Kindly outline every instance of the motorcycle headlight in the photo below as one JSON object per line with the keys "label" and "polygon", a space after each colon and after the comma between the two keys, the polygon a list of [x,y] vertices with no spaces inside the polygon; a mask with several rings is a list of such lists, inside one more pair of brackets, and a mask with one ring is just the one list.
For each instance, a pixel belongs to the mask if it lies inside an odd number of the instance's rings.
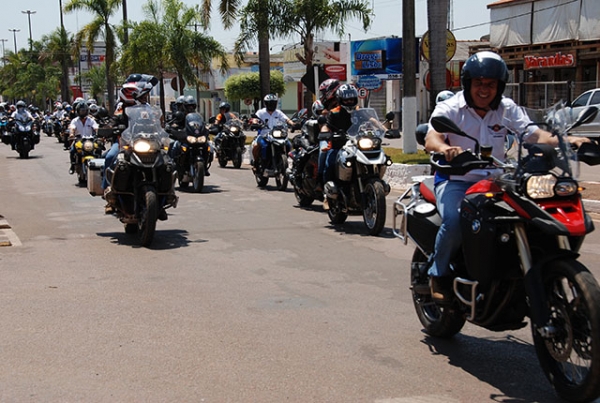
{"label": "motorcycle headlight", "polygon": [[237,134],[239,132],[239,128],[237,127],[232,127],[230,131],[234,134]]}
{"label": "motorcycle headlight", "polygon": [[83,146],[83,150],[86,152],[92,152],[94,148],[94,145],[92,141],[88,140],[84,142]]}
{"label": "motorcycle headlight", "polygon": [[565,197],[575,195],[578,191],[578,186],[576,182],[570,179],[559,179],[555,176],[551,174],[545,175],[535,175],[528,178],[526,182],[526,192],[529,197],[533,199],[538,199],[551,198],[555,196]]}
{"label": "motorcycle headlight", "polygon": [[374,146],[374,142],[372,138],[365,137],[358,139],[358,148],[362,150],[369,150],[373,148]]}
{"label": "motorcycle headlight", "polygon": [[206,136],[200,136],[196,138],[196,141],[199,143],[206,143],[207,139]]}
{"label": "motorcycle headlight", "polygon": [[186,140],[189,144],[193,144],[196,143],[197,139],[196,137],[192,136],[187,136]]}
{"label": "motorcycle headlight", "polygon": [[135,152],[142,153],[146,153],[151,151],[152,149],[151,145],[148,141],[141,140],[136,142],[135,143],[133,148]]}
{"label": "motorcycle headlight", "polygon": [[274,138],[282,138],[283,136],[283,131],[281,130],[273,130],[272,134]]}

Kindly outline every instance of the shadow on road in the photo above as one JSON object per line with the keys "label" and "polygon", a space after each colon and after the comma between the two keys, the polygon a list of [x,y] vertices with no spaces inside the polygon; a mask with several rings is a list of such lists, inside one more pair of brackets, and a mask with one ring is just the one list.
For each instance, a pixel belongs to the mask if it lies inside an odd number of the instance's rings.
{"label": "shadow on road", "polygon": [[439,339],[427,336],[421,341],[429,347],[432,354],[446,356],[449,364],[462,369],[478,379],[498,389],[501,393],[489,395],[492,401],[508,403],[563,402],[556,394],[551,385],[544,375],[538,361],[532,344],[509,335],[498,338],[479,338],[460,334],[451,339]]}
{"label": "shadow on road", "polygon": [[[154,236],[152,244],[147,248],[153,250],[168,250],[186,247],[193,243],[199,243],[208,242],[205,240],[189,240],[187,236],[190,234],[187,231],[178,229],[164,230],[157,229]],[[111,242],[112,243],[124,246],[136,247],[140,247],[138,239],[135,234],[127,234],[124,232],[117,232],[97,233],[98,236],[110,238]]]}

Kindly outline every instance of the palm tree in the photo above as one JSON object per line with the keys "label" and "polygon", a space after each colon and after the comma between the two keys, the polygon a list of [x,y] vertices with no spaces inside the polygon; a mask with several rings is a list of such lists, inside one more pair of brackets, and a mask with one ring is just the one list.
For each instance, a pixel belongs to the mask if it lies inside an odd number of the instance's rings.
{"label": "palm tree", "polygon": [[122,70],[137,71],[143,71],[154,75],[159,78],[161,98],[161,109],[165,110],[163,82],[164,73],[176,70],[178,78],[182,78],[198,87],[200,83],[197,72],[209,73],[213,58],[219,59],[222,73],[229,68],[226,53],[220,43],[210,37],[188,28],[201,17],[199,9],[195,7],[187,7],[179,0],[163,0],[159,3],[155,0],[151,0],[143,7],[148,19],[134,26],[129,39],[129,43],[123,53],[120,64]]}
{"label": "palm tree", "polygon": [[[240,52],[247,49],[256,37],[260,25],[268,24],[268,33],[273,37],[291,38],[295,36],[300,38],[304,51],[304,55],[297,55],[298,59],[309,68],[313,66],[314,56],[314,41],[316,33],[330,30],[342,37],[345,32],[345,24],[349,19],[356,18],[360,20],[365,31],[370,27],[372,11],[364,0],[283,0],[267,4],[269,13],[264,13],[262,7],[265,0],[250,0],[247,6],[240,13],[241,25],[241,32],[236,43],[236,49]],[[270,21],[260,21],[257,17],[263,15],[270,15]],[[260,46],[261,42],[259,37],[259,56],[263,51],[268,53],[268,48],[263,50]],[[312,100],[308,99],[304,102],[309,105]]]}
{"label": "palm tree", "polygon": [[41,62],[45,62],[47,60],[54,64],[60,65],[61,74],[60,83],[60,92],[62,101],[66,101],[70,98],[69,83],[69,67],[71,67],[73,63],[72,55],[74,45],[72,36],[62,27],[57,29],[49,35],[45,35],[41,40],[44,45],[44,48],[40,55]]}
{"label": "palm tree", "polygon": [[110,23],[110,19],[117,11],[122,4],[122,0],[69,0],[65,7],[65,12],[71,12],[77,10],[84,10],[92,13],[93,20],[83,27],[76,35],[76,44],[79,50],[84,40],[88,50],[92,51],[94,47],[94,42],[103,38],[106,48],[105,62],[106,68],[106,75],[108,98],[108,108],[111,113],[114,109],[115,103],[115,88],[111,69],[115,60],[115,53],[117,45],[116,40],[116,31],[115,26]]}

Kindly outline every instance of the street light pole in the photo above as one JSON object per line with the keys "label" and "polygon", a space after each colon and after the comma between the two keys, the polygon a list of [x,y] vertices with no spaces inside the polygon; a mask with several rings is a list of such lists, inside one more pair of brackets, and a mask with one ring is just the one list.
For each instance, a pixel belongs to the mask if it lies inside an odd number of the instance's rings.
{"label": "street light pole", "polygon": [[27,14],[28,15],[29,31],[30,48],[30,52],[32,48],[32,37],[31,18],[31,14],[35,14],[36,12],[37,11],[25,10],[27,11],[22,11],[23,14]]}
{"label": "street light pole", "polygon": [[7,29],[11,32],[13,32],[14,40],[14,44],[15,54],[17,53],[17,49],[16,32],[20,32],[20,29]]}

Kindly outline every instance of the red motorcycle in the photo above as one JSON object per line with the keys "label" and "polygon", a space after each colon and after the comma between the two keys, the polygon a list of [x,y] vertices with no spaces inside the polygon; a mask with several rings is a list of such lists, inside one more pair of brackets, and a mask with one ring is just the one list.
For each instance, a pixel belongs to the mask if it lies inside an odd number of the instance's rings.
{"label": "red motorcycle", "polygon": [[476,183],[467,191],[460,210],[462,249],[450,262],[454,274],[452,299],[442,302],[434,301],[430,294],[428,269],[441,219],[436,209],[432,178],[421,178],[394,203],[393,232],[406,244],[409,238],[416,243],[411,265],[411,290],[417,315],[427,334],[449,339],[461,330],[466,321],[493,331],[513,330],[527,326],[526,317],[530,318],[533,340],[540,365],[559,396],[570,402],[587,402],[600,397],[600,288],[595,278],[578,259],[578,252],[586,235],[595,229],[593,223],[585,211],[576,177],[577,158],[591,165],[600,164],[600,147],[596,144],[585,144],[575,152],[566,140],[567,132],[572,128],[592,120],[597,112],[596,108],[586,110],[572,125],[568,125],[569,117],[562,105],[556,105],[546,116],[545,126],[559,139],[559,147],[537,144],[524,144],[520,135],[518,154],[512,162],[505,163],[488,156],[488,150],[446,118],[434,118],[431,123],[437,132],[450,132],[473,139],[475,153],[466,151],[448,163],[441,161],[443,154],[432,154],[431,162],[437,171],[461,176],[472,169],[494,167],[499,169],[500,175]]}

